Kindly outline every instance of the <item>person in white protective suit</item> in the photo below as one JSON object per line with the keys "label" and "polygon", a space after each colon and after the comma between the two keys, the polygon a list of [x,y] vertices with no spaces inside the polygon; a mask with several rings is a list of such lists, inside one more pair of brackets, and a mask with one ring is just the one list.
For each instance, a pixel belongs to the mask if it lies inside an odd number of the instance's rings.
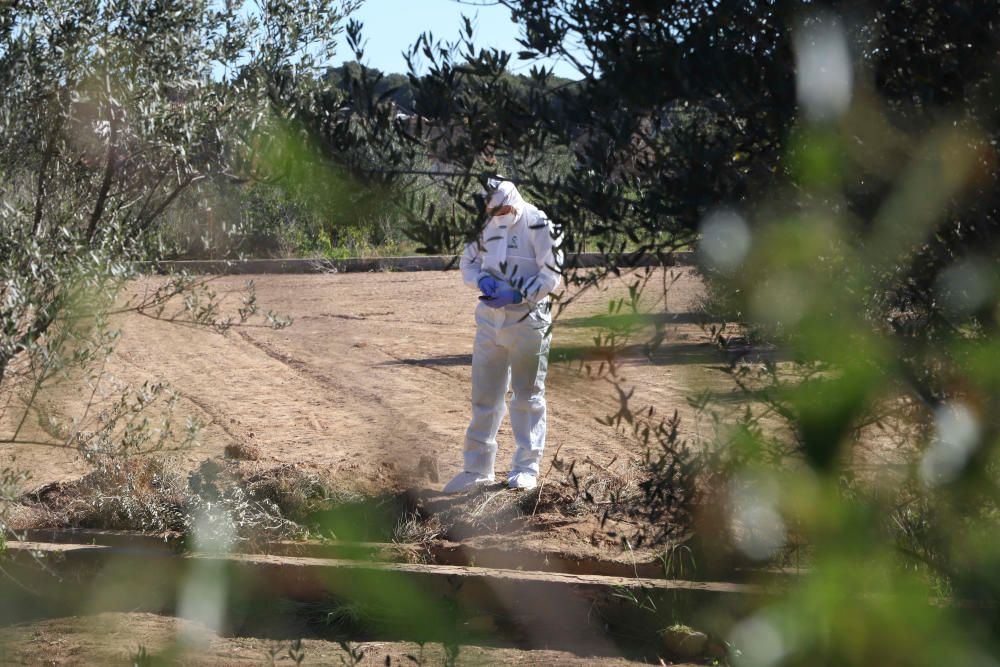
{"label": "person in white protective suit", "polygon": [[543,212],[524,201],[512,182],[491,178],[487,195],[488,219],[478,239],[466,245],[460,264],[464,284],[481,292],[475,314],[477,327],[472,358],[472,416],[464,442],[464,470],[445,486],[444,493],[455,493],[493,482],[498,430],[505,413],[508,386],[513,390],[509,416],[516,446],[508,478],[510,489],[530,489],[536,486],[546,435],[545,381],[551,338],[551,293],[561,281],[562,256],[556,230]]}

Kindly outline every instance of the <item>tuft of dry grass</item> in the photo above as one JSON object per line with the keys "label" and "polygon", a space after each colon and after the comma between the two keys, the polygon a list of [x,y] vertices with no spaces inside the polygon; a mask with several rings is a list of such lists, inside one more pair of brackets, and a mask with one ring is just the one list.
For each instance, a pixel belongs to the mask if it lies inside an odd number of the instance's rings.
{"label": "tuft of dry grass", "polygon": [[259,446],[248,442],[234,442],[226,445],[224,449],[224,458],[241,461],[259,461],[262,457],[262,451]]}
{"label": "tuft of dry grass", "polygon": [[252,498],[272,502],[281,510],[282,515],[293,521],[304,522],[314,513],[335,506],[358,502],[362,499],[356,494],[336,487],[329,480],[304,470],[292,464],[283,464],[276,466],[256,469],[245,476],[240,482]]}
{"label": "tuft of dry grass", "polygon": [[151,457],[96,457],[94,471],[75,481],[51,483],[21,497],[20,504],[41,514],[36,514],[46,526],[96,528],[114,530],[143,530],[151,532],[169,532],[183,529],[186,498],[186,485],[183,477],[171,470],[172,466],[163,459]]}
{"label": "tuft of dry grass", "polygon": [[438,538],[441,532],[441,526],[437,517],[423,518],[419,512],[410,510],[403,510],[396,522],[392,536],[392,541],[397,544],[404,545],[420,545],[428,543]]}
{"label": "tuft of dry grass", "polygon": [[574,507],[574,497],[564,485],[548,483],[529,491],[510,491],[503,483],[480,487],[466,494],[434,498],[425,503],[421,510],[424,521],[435,521],[439,531],[454,540],[461,540],[472,536],[515,532],[531,528],[534,523],[539,523],[543,515],[571,516],[580,513],[579,507]]}

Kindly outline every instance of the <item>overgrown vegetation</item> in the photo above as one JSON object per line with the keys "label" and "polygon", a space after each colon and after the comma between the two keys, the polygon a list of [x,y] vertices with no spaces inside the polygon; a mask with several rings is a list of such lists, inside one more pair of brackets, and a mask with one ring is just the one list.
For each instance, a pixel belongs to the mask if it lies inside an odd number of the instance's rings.
{"label": "overgrown vegetation", "polygon": [[[455,207],[420,206],[414,231],[430,247],[448,249],[479,222],[471,194],[497,155],[516,162],[518,183],[561,225],[570,251],[590,239],[606,256],[605,273],[621,272],[619,252],[664,253],[698,239],[718,311],[752,327],[750,335],[787,349],[790,361],[736,364],[728,373],[750,406],[738,421],[708,400],[702,410],[724,416],[702,444],[677,439],[670,406],[647,406],[621,382],[621,404],[604,422],[631,431],[649,448],[647,496],[667,507],[696,507],[695,534],[720,536],[736,553],[766,563],[795,536],[809,544],[812,572],[792,593],[739,626],[732,636],[741,664],[954,664],[997,651],[995,615],[998,505],[996,391],[997,264],[996,93],[997,8],[979,3],[738,3],[633,3],[622,0],[537,2],[502,0],[522,26],[523,57],[560,56],[577,64],[581,79],[570,94],[547,88],[548,72],[532,71],[533,89],[518,95],[502,78],[512,54],[476,49],[470,26],[455,44],[420,42],[412,50],[428,63],[428,74],[411,73],[415,107],[433,133],[370,123],[373,143],[395,133],[439,157],[454,174],[446,187]],[[567,148],[574,159],[566,172],[548,180],[534,168],[555,147]],[[957,598],[974,603],[932,611],[928,603],[943,582]],[[383,169],[404,175],[412,170],[405,151]],[[651,349],[663,343],[662,329],[642,328]],[[624,335],[613,329],[599,345],[614,351]],[[581,287],[602,278],[599,272],[569,277]],[[596,373],[617,382],[612,356]],[[906,642],[915,631],[935,641]],[[847,589],[876,594],[858,600]]]}
{"label": "overgrown vegetation", "polygon": [[361,501],[356,494],[338,489],[333,483],[289,465],[269,467],[232,461],[206,461],[191,475],[180,474],[177,462],[168,456],[141,455],[137,456],[104,455],[93,458],[94,470],[78,480],[48,484],[18,499],[21,506],[33,513],[33,523],[48,527],[89,528],[151,532],[191,538],[211,524],[222,534],[252,543],[309,536],[309,527],[318,532],[320,528],[316,515]]}
{"label": "overgrown vegetation", "polygon": [[[38,496],[77,524],[187,530],[192,516],[220,516],[230,532],[287,535],[315,515],[338,538],[363,539],[373,524],[405,536],[494,532],[526,526],[541,511],[642,523],[621,542],[672,546],[672,554],[720,553],[766,565],[799,540],[808,546],[810,572],[785,594],[739,622],[728,637],[734,662],[746,665],[977,664],[998,653],[1000,409],[997,143],[1000,138],[996,71],[1000,10],[989,3],[871,2],[787,3],[500,0],[522,27],[522,59],[556,55],[578,65],[580,80],[569,85],[536,66],[524,80],[509,75],[513,54],[477,48],[470,21],[454,44],[419,40],[406,83],[358,65],[321,73],[341,15],[330,2],[311,0],[255,8],[188,3],[163,12],[158,4],[49,0],[11,5],[0,19],[0,387],[11,392],[12,443],[31,413],[52,444],[80,447],[96,467],[60,506],[58,486]],[[690,406],[709,426],[697,440],[681,436],[676,406],[647,405],[619,373],[619,356],[636,344],[652,354],[668,334],[641,304],[648,291],[668,288],[638,275],[628,298],[613,304],[595,355],[580,364],[581,375],[615,384],[620,400],[600,422],[630,432],[645,452],[635,471],[581,474],[585,462],[559,462],[559,475],[531,494],[475,493],[434,516],[440,524],[422,525],[412,506],[386,520],[385,507],[352,506],[290,469],[244,478],[222,465],[182,481],[140,451],[183,442],[190,435],[145,426],[148,387],[103,413],[98,428],[46,419],[43,398],[56,380],[98,365],[115,340],[111,314],[135,260],[174,255],[359,251],[411,239],[421,252],[454,252],[482,221],[481,182],[499,171],[512,178],[563,230],[567,250],[597,249],[606,259],[599,271],[569,272],[562,302],[624,269],[623,253],[662,256],[697,242],[717,313],[743,325],[738,335],[778,345],[790,359],[736,361],[724,370],[746,401],[738,417],[708,394],[692,397]],[[184,305],[173,318],[222,330],[260,315],[252,293],[227,317],[206,285],[183,277],[127,308],[160,317],[178,296]],[[349,25],[349,42],[362,63],[362,26]],[[694,535],[700,549],[679,553],[677,543]],[[206,226],[187,226],[192,210],[210,219]],[[417,596],[401,601],[404,612],[420,607]],[[384,606],[387,592],[375,590],[369,602]],[[0,488],[19,484],[5,471]]]}
{"label": "overgrown vegetation", "polygon": [[[272,313],[262,313],[250,286],[230,311],[222,307],[209,281],[179,275],[132,295],[124,287],[138,275],[139,261],[161,257],[166,218],[183,198],[205,215],[211,207],[196,194],[204,183],[277,179],[278,159],[294,149],[280,119],[288,112],[272,94],[276,80],[292,66],[304,71],[330,55],[341,18],[354,6],[321,0],[248,7],[236,2],[220,7],[208,2],[176,3],[168,11],[156,3],[91,2],[87,0],[44,0],[5,4],[0,15],[0,221],[0,387],[4,393],[1,443],[76,448],[107,470],[100,457],[134,457],[147,450],[183,446],[193,435],[194,423],[177,432],[165,421],[159,431],[149,428],[145,414],[159,392],[156,385],[115,393],[101,369],[118,336],[113,317],[128,312],[221,331],[253,320],[273,327],[288,324]],[[48,419],[45,401],[54,400],[67,382],[76,382],[92,397],[84,412],[57,424]],[[266,147],[271,160],[259,163],[260,147]],[[112,405],[94,408],[98,396]],[[120,511],[145,513],[141,505]],[[123,469],[126,479],[137,471]]]}

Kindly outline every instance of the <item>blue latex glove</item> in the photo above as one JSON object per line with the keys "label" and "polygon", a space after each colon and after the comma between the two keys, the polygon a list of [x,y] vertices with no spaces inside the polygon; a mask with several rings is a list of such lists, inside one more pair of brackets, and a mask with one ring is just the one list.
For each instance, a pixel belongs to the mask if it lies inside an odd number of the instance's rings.
{"label": "blue latex glove", "polygon": [[489,275],[483,275],[478,281],[477,285],[484,296],[491,298],[495,297],[499,288],[499,285],[496,279]]}
{"label": "blue latex glove", "polygon": [[519,291],[511,289],[503,289],[498,292],[494,298],[482,301],[491,308],[498,308],[513,304],[519,304],[522,300],[522,296]]}

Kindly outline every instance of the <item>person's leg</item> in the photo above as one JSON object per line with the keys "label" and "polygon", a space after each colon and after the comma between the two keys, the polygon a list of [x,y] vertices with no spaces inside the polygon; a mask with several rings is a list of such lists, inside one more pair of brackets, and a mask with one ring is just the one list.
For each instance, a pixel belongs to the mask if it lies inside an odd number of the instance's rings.
{"label": "person's leg", "polygon": [[510,405],[510,419],[516,446],[512,461],[510,474],[511,478],[522,472],[537,477],[546,439],[546,420],[545,381],[551,337],[547,327],[543,328],[532,317],[509,329],[510,343],[511,384],[514,393]]}
{"label": "person's leg", "polygon": [[472,357],[472,388],[471,393],[472,417],[466,433],[464,448],[465,471],[493,478],[497,447],[496,436],[506,411],[505,398],[509,380],[508,350],[498,344],[494,327],[480,323],[477,328]]}

